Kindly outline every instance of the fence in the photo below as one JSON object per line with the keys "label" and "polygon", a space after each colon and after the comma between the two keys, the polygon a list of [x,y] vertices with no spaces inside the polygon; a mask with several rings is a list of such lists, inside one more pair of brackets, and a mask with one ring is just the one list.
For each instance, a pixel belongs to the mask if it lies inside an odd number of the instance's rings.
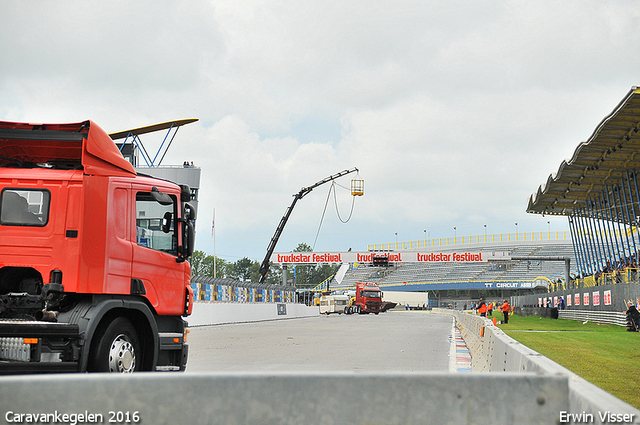
{"label": "fence", "polygon": [[615,284],[582,287],[563,289],[541,294],[532,294],[516,296],[511,296],[511,304],[515,307],[557,307],[560,297],[564,298],[566,305],[566,311],[578,310],[589,311],[621,312],[626,310],[628,301],[636,302],[640,297],[640,285],[633,283],[619,283]]}
{"label": "fence", "polygon": [[555,232],[529,232],[480,235],[440,238],[427,238],[419,240],[373,244],[367,244],[367,251],[394,251],[410,249],[423,249],[458,245],[498,243],[510,242],[531,241],[571,240],[571,234],[567,231],[557,231]]}
{"label": "fence", "polygon": [[558,319],[566,319],[580,321],[587,321],[600,324],[611,324],[626,327],[627,323],[626,318],[626,314],[622,312],[606,311],[595,311],[573,310],[560,310],[558,313]]}
{"label": "fence", "polygon": [[259,285],[248,282],[231,281],[226,279],[200,278],[196,276],[192,278],[191,286],[194,294],[194,301],[217,302],[215,301],[228,302],[254,303],[291,302],[295,302],[295,289],[291,287],[268,285]]}

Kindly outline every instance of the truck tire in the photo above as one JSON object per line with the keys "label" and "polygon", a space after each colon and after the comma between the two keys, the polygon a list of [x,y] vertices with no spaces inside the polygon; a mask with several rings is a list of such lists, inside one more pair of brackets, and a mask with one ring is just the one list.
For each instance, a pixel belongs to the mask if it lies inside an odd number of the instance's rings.
{"label": "truck tire", "polygon": [[141,370],[142,356],[142,349],[135,329],[129,320],[123,317],[117,317],[106,326],[101,334],[96,334],[97,342],[92,350],[89,362],[89,370],[97,372],[107,372],[130,373]]}

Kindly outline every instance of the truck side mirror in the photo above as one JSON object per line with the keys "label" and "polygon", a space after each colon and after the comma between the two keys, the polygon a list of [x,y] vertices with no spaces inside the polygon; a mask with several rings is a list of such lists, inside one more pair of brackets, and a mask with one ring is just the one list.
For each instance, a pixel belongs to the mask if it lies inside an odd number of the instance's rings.
{"label": "truck side mirror", "polygon": [[188,203],[184,203],[184,219],[187,220],[195,220],[196,218],[197,213],[195,208],[192,204]]}
{"label": "truck side mirror", "polygon": [[172,217],[172,213],[167,211],[164,215],[162,221],[162,231],[165,233],[169,233],[171,228]]}
{"label": "truck side mirror", "polygon": [[192,256],[194,252],[195,244],[195,230],[193,224],[188,221],[185,225],[185,232],[186,240],[185,253],[187,258]]}
{"label": "truck side mirror", "polygon": [[185,219],[182,223],[182,246],[179,246],[178,253],[177,262],[184,262],[188,258],[193,255],[195,247],[195,230],[193,225],[190,221]]}
{"label": "truck side mirror", "polygon": [[181,201],[183,202],[187,202],[191,200],[192,198],[191,190],[189,186],[187,185],[179,185],[181,189]]}

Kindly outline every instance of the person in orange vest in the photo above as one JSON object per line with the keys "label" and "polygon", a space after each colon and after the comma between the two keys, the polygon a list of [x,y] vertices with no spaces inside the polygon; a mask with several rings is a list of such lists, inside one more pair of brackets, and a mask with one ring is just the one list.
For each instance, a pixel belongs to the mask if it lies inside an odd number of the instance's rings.
{"label": "person in orange vest", "polygon": [[487,303],[488,314],[486,315],[491,316],[492,316],[493,308],[493,302],[488,302],[490,303]]}
{"label": "person in orange vest", "polygon": [[504,302],[501,307],[504,317],[504,324],[508,324],[509,315],[510,309],[510,307],[506,299]]}
{"label": "person in orange vest", "polygon": [[487,307],[487,306],[483,300],[484,299],[480,298],[478,309],[478,313],[479,312],[481,317],[486,317]]}

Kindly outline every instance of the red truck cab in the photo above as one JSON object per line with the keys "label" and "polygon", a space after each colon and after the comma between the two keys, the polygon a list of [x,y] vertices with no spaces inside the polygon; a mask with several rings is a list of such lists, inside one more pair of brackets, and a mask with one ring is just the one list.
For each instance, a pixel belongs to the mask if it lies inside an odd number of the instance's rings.
{"label": "red truck cab", "polygon": [[356,282],[356,289],[355,300],[351,308],[351,312],[356,313],[365,314],[372,313],[377,314],[381,311],[382,299],[383,294],[379,287],[376,283],[366,282]]}
{"label": "red truck cab", "polygon": [[195,209],[190,205],[190,189],[171,182],[137,174],[132,165],[122,156],[111,138],[95,123],[87,121],[73,124],[36,124],[0,122],[0,373],[51,371],[87,371],[184,370],[188,351],[184,338],[186,323],[181,317],[191,314],[193,296],[190,284],[190,267],[186,259],[193,253]]}

